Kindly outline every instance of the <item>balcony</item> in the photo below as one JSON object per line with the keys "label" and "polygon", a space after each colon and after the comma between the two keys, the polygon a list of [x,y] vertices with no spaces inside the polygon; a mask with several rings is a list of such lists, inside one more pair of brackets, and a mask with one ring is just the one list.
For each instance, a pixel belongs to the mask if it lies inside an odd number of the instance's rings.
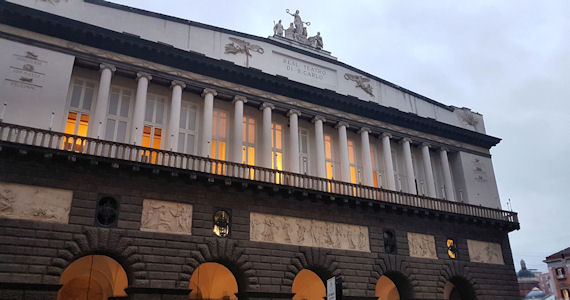
{"label": "balcony", "polygon": [[267,184],[311,191],[329,195],[336,198],[350,198],[360,200],[367,200],[373,203],[430,211],[440,214],[450,214],[467,217],[511,223],[511,227],[518,229],[518,213],[463,203],[449,201],[389,190],[317,177],[213,159],[191,155],[84,137],[5,123],[0,123],[0,145],[22,145],[65,152],[97,157],[119,161],[127,161],[139,164],[159,166],[217,176]]}

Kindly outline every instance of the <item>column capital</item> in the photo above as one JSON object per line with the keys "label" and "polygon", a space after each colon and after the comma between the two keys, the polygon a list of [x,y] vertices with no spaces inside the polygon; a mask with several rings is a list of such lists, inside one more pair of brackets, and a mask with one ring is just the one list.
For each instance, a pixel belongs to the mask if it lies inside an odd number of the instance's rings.
{"label": "column capital", "polygon": [[111,72],[115,72],[116,71],[116,67],[113,65],[105,63],[101,63],[100,65],[100,69],[101,71],[105,69],[109,69]]}
{"label": "column capital", "polygon": [[441,146],[439,150],[441,151],[439,152],[449,152],[449,149],[447,147],[443,146]]}
{"label": "column capital", "polygon": [[152,81],[152,76],[150,74],[143,72],[138,72],[137,75],[137,80],[139,80],[139,79],[144,77],[145,78],[150,81],[151,79]]}
{"label": "column capital", "polygon": [[183,82],[178,80],[173,80],[172,82],[171,80],[171,85],[170,87],[172,88],[176,86],[180,86],[183,90],[186,86],[187,85]]}
{"label": "column capital", "polygon": [[365,132],[368,134],[370,134],[372,132],[370,128],[366,127],[361,127],[358,131],[359,134],[361,134]]}
{"label": "column capital", "polygon": [[272,104],[267,102],[265,102],[261,104],[260,109],[261,110],[265,110],[263,109],[268,108],[272,110],[276,107]]}
{"label": "column capital", "polygon": [[324,123],[327,120],[322,116],[317,115],[310,121],[313,123],[317,122],[315,121],[320,121]]}
{"label": "column capital", "polygon": [[422,142],[421,145],[423,147],[427,147],[428,149],[432,146],[430,144],[426,142]]}
{"label": "column capital", "polygon": [[289,117],[294,114],[298,116],[301,116],[301,112],[298,110],[294,109],[290,109],[287,113],[288,118]]}
{"label": "column capital", "polygon": [[392,135],[390,133],[384,132],[380,135],[383,137],[393,138],[392,137]]}
{"label": "column capital", "polygon": [[346,127],[344,128],[349,128],[349,124],[347,122],[343,121],[339,121],[335,126],[335,128]]}
{"label": "column capital", "polygon": [[234,97],[232,103],[234,103],[240,101],[244,103],[247,103],[248,101],[246,97],[245,96],[237,95],[235,96]]}
{"label": "column capital", "polygon": [[212,94],[214,97],[217,96],[217,92],[213,89],[209,88],[205,88],[202,93],[201,96],[204,97],[208,94]]}
{"label": "column capital", "polygon": [[406,137],[405,137],[401,139],[401,142],[404,143],[406,142],[410,144],[412,143],[412,140],[410,138]]}

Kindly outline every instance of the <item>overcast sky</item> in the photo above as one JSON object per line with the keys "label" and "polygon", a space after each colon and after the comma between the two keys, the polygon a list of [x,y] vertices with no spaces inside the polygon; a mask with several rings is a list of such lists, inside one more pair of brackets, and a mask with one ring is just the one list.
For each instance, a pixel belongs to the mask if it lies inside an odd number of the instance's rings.
{"label": "overcast sky", "polygon": [[502,205],[505,210],[510,197],[513,209],[519,213],[521,229],[509,235],[517,271],[522,257],[529,267],[546,271],[546,266],[542,261],[546,256],[570,246],[570,132],[570,0],[534,1],[513,0],[467,1],[377,1],[261,1],[112,0],[119,3],[263,37],[272,35],[273,22],[282,18],[285,25],[293,21],[284,9],[299,10],[304,21],[310,21],[309,36],[320,30],[326,49],[343,62],[445,104],[469,108],[484,115],[487,134],[504,139],[491,150]]}

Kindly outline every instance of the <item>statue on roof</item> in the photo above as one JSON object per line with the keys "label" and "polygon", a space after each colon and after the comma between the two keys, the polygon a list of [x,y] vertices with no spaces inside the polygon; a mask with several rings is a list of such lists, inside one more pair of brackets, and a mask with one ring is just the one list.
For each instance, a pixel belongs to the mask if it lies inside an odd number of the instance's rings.
{"label": "statue on roof", "polygon": [[[291,13],[289,9],[286,9],[286,13],[292,16],[294,19],[288,28],[284,30],[284,37],[287,39],[293,40],[304,45],[310,46],[319,50],[322,50],[323,46],[322,35],[321,37],[320,32],[315,36],[309,37],[308,34],[307,27],[311,25],[311,23],[302,21],[299,10],[296,10],[295,13]],[[283,27],[280,20],[276,25],[274,22],[274,36],[283,37]]]}

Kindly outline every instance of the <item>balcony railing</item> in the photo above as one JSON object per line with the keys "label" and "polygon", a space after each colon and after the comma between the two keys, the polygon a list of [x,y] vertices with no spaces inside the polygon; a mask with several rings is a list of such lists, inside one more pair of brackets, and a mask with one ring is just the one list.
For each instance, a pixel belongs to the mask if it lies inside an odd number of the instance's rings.
{"label": "balcony railing", "polygon": [[432,198],[428,197],[328,179],[255,166],[235,163],[197,156],[96,139],[4,123],[0,123],[0,141],[23,144],[102,157],[157,165],[256,181],[283,185],[345,196],[349,196],[432,210],[496,220],[518,223],[517,213],[513,212]]}

